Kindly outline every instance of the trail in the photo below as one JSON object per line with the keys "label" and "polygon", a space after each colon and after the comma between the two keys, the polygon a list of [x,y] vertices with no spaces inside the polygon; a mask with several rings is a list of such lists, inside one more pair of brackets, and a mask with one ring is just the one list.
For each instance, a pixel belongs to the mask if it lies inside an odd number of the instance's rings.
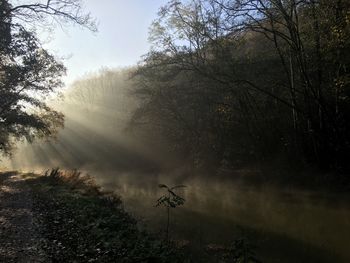
{"label": "trail", "polygon": [[44,252],[40,248],[40,235],[38,229],[38,227],[33,219],[33,201],[31,189],[20,175],[14,172],[9,172],[5,173],[0,173],[0,262],[17,262],[21,263],[40,262],[49,262],[46,257]]}

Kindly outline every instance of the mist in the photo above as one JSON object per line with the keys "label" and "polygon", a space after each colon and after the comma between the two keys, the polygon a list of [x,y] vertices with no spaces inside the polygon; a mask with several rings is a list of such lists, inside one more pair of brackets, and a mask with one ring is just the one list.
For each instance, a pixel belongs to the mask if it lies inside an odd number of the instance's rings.
{"label": "mist", "polygon": [[138,101],[136,97],[132,95],[135,84],[131,78],[132,69],[102,69],[98,72],[87,76],[76,81],[55,101],[51,101],[51,104],[65,115],[65,122],[64,127],[55,138],[38,140],[32,143],[24,141],[17,144],[16,150],[9,160],[4,163],[9,169],[31,171],[42,171],[51,167],[60,167],[66,169],[77,169],[90,172],[105,170],[126,171],[141,170],[159,170],[169,161],[171,154],[159,153],[161,148],[153,143],[147,142],[145,138],[131,129],[130,125],[133,113],[137,107]]}
{"label": "mist", "polygon": [[[87,6],[96,9],[97,18],[83,8],[81,0],[45,1],[31,5],[17,5],[20,1],[3,0],[0,4],[0,171],[0,194],[9,208],[16,209],[22,205],[29,211],[25,222],[34,222],[31,213],[39,206],[37,218],[46,222],[44,234],[53,241],[50,245],[69,249],[74,257],[76,243],[86,245],[87,258],[97,261],[110,255],[121,256],[115,244],[135,244],[135,258],[143,262],[142,248],[167,262],[173,252],[186,262],[349,262],[350,212],[350,105],[350,4],[346,1],[296,1],[248,0],[244,1],[170,0],[159,7],[158,13],[153,10],[159,2],[126,4],[122,1],[107,1],[103,4]],[[63,238],[58,242],[56,229],[75,232],[80,226],[86,226],[91,239],[85,244],[78,237],[65,247]],[[56,219],[56,200],[61,202],[62,222],[81,222],[70,229],[59,223],[51,228],[52,218]],[[70,45],[69,36],[56,32],[57,27],[65,28],[71,24],[80,26],[70,31],[79,39]],[[76,53],[77,57],[67,61],[50,48]],[[57,43],[44,43],[44,35],[51,31],[58,39]],[[67,211],[81,211],[66,221]],[[148,22],[148,42],[142,38],[147,30],[143,22]],[[130,230],[130,236],[119,239],[124,234],[118,230]],[[122,256],[128,263],[130,252],[127,248]],[[92,34],[87,37],[81,32],[82,27]],[[101,38],[98,31],[98,19],[101,19]],[[11,213],[4,209],[6,221]],[[88,204],[91,214],[84,213]],[[21,201],[13,205],[13,199]]]}
{"label": "mist", "polygon": [[[186,206],[173,212],[174,219],[172,237],[182,240],[186,240],[194,244],[201,242],[208,244],[230,243],[234,237],[243,235],[255,240],[263,240],[269,237],[269,242],[261,242],[258,252],[266,258],[283,257],[286,261],[285,252],[290,253],[286,262],[294,262],[295,258],[291,255],[297,253],[299,257],[326,261],[331,257],[347,259],[346,240],[350,225],[346,219],[350,214],[348,209],[346,196],[330,195],[323,196],[322,192],[314,190],[303,190],[289,184],[277,187],[270,183],[256,180],[262,173],[254,167],[240,167],[229,173],[221,165],[216,172],[196,170],[173,146],[160,131],[154,130],[144,124],[135,125],[135,114],[142,104],[138,85],[135,79],[135,68],[127,69],[104,69],[75,81],[53,105],[65,114],[65,125],[55,138],[36,141],[32,143],[24,142],[18,144],[15,152],[7,164],[9,169],[42,172],[52,167],[58,167],[69,170],[76,169],[95,178],[96,182],[106,190],[118,193],[122,198],[127,210],[141,221],[141,226],[154,231],[160,231],[165,218],[154,205],[157,198],[161,193],[158,184],[176,185],[183,184],[187,186],[181,193],[187,201]],[[272,256],[269,252],[272,243],[282,254],[276,253]],[[330,242],[326,250],[322,250],[324,239]],[[341,235],[337,226],[342,225]],[[300,246],[308,248],[301,251]],[[193,228],[199,220],[200,224]]]}

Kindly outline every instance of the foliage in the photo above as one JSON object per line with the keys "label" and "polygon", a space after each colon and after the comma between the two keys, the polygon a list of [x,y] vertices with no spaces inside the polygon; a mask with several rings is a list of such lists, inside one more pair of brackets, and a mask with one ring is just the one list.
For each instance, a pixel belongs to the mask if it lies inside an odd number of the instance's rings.
{"label": "foliage", "polygon": [[65,92],[65,103],[66,109],[63,110],[71,111],[71,108],[78,112],[80,118],[84,118],[87,124],[92,127],[96,126],[97,121],[101,127],[104,127],[105,132],[109,130],[115,134],[116,129],[124,129],[128,120],[129,120],[132,112],[136,107],[134,98],[128,95],[134,83],[131,81],[129,76],[133,68],[113,70],[107,68],[103,68],[96,74],[92,74],[82,79],[75,81],[72,85],[69,91]]}
{"label": "foliage", "polygon": [[262,262],[258,260],[255,253],[254,249],[247,239],[241,238],[243,239],[238,239],[234,241],[228,252],[223,255],[225,262],[244,263],[258,263]]}
{"label": "foliage", "polygon": [[63,126],[63,115],[50,107],[46,100],[51,94],[56,93],[63,84],[61,79],[65,72],[65,68],[60,61],[43,48],[33,28],[41,23],[51,27],[54,23],[64,24],[70,22],[84,26],[95,31],[95,25],[89,14],[82,13],[80,0],[58,1],[37,1],[33,3],[19,4],[14,1],[0,0],[0,6],[0,131],[0,152],[9,154],[13,146],[13,141],[24,138],[31,142],[35,137],[42,137],[53,136],[58,128]]}
{"label": "foliage", "polygon": [[43,236],[42,245],[51,260],[59,262],[184,262],[176,249],[158,240],[154,237],[138,229],[136,221],[122,209],[120,198],[112,193],[103,193],[93,182],[90,177],[83,176],[78,171],[71,171],[65,172],[58,169],[54,169],[46,172],[44,176],[29,180],[30,186],[34,189],[35,199],[34,207],[36,211],[37,221],[42,226]]}
{"label": "foliage", "polygon": [[162,195],[157,201],[156,206],[164,206],[168,208],[175,208],[184,204],[186,200],[174,192],[175,189],[186,187],[183,185],[177,185],[170,188],[167,185],[163,184],[159,184],[159,188],[163,188],[166,190],[166,194]]}
{"label": "foliage", "polygon": [[155,43],[135,73],[135,80],[139,82],[135,92],[139,97],[140,105],[133,118],[134,127],[152,126],[154,134],[166,137],[171,143],[171,148],[198,167],[205,165],[227,166],[238,166],[248,162],[262,163],[277,159],[283,159],[293,165],[309,163],[317,165],[323,169],[331,169],[344,174],[349,168],[346,158],[350,153],[349,122],[349,47],[349,1],[312,1],[250,0],[246,1],[224,0],[189,0],[185,1],[170,1],[160,10],[158,18],[153,22],[150,39]]}
{"label": "foliage", "polygon": [[168,185],[163,184],[159,184],[158,187],[163,189],[167,192],[159,198],[158,199],[156,203],[156,206],[162,206],[166,207],[167,214],[166,231],[166,240],[169,241],[169,237],[170,217],[170,210],[171,208],[175,208],[184,204],[186,200],[177,194],[176,194],[174,190],[185,187],[187,186],[182,185],[178,185],[171,187],[166,186]]}

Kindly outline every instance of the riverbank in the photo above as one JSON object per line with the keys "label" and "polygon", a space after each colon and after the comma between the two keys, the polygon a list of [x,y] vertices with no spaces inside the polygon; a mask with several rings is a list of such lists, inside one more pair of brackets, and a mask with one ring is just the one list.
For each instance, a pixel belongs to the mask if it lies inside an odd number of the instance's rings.
{"label": "riverbank", "polygon": [[[349,210],[345,202],[335,202],[338,198],[323,197],[319,194],[299,191],[278,192],[273,188],[250,188],[235,181],[210,181],[193,178],[178,182],[166,181],[170,178],[146,175],[133,177],[133,174],[108,174],[110,181],[102,179],[100,174],[94,177],[105,190],[101,189],[91,177],[85,176],[76,171],[64,172],[57,170],[52,170],[43,175],[11,172],[0,173],[0,262],[206,262],[238,262],[243,258],[257,258],[264,262],[348,262],[349,255],[347,251],[349,224],[348,220]],[[185,206],[171,210],[170,227],[170,236],[173,242],[166,242],[164,233],[166,218],[165,210],[155,206],[155,202],[164,191],[157,186],[162,182],[172,185],[182,183],[186,185],[185,191],[178,193],[186,199]],[[117,196],[106,189],[117,191],[123,201]]]}
{"label": "riverbank", "polygon": [[7,262],[183,262],[180,251],[151,235],[138,229],[137,222],[128,214],[124,210],[120,199],[111,193],[102,192],[90,177],[82,176],[77,171],[67,172],[62,172],[58,170],[53,170],[42,176],[34,174],[0,173],[1,181],[1,249],[0,262]]}

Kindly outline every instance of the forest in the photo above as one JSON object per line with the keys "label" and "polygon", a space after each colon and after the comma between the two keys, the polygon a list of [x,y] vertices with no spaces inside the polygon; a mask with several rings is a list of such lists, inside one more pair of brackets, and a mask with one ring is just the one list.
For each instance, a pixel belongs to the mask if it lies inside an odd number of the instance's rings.
{"label": "forest", "polygon": [[[350,181],[350,0],[169,0],[162,5],[149,27],[149,50],[133,65],[116,67],[100,64],[100,70],[77,77],[67,87],[64,78],[68,73],[64,60],[45,47],[40,30],[54,31],[76,26],[98,36],[98,21],[84,7],[82,0],[33,1],[29,0],[0,0],[0,217],[2,207],[17,208],[6,189],[14,188],[13,193],[25,191],[19,202],[33,210],[34,218],[45,230],[28,227],[33,235],[43,235],[46,242],[37,244],[53,262],[101,262],[167,262],[204,262],[261,262],[315,262],[349,262],[346,233],[350,230],[348,205]],[[147,230],[164,232],[149,235],[135,225],[147,220]],[[249,255],[245,241],[262,245]],[[5,236],[14,235],[0,229],[0,246],[6,247]],[[0,261],[13,262],[10,255],[0,250]],[[220,244],[225,241],[233,243],[233,248]],[[166,213],[155,212],[154,207],[163,208]],[[63,227],[65,220],[73,223],[67,228]],[[81,237],[90,231],[92,236]],[[50,221],[59,223],[52,227]],[[141,218],[139,223],[132,216]],[[215,225],[217,232],[209,228]]]}
{"label": "forest", "polygon": [[[246,167],[257,167],[271,174],[272,170],[289,171],[302,174],[297,180],[313,181],[323,173],[333,173],[332,182],[341,184],[348,182],[349,130],[349,75],[348,71],[349,57],[349,3],[345,1],[190,1],[183,3],[171,1],[159,11],[158,17],[151,26],[149,39],[153,45],[151,49],[135,67],[123,70],[102,70],[100,75],[80,80],[75,85],[80,86],[72,91],[82,97],[67,95],[68,99],[74,99],[88,108],[97,105],[108,108],[109,113],[115,116],[124,116],[124,120],[116,122],[145,145],[162,145],[162,151],[178,157],[184,163],[196,170],[210,170],[214,174],[220,170],[233,170]],[[116,92],[123,86],[120,81],[125,82],[123,92]],[[300,171],[313,171],[306,175]],[[114,94],[104,89],[114,90]],[[101,124],[106,127],[100,117]]]}
{"label": "forest", "polygon": [[151,125],[171,142],[171,146],[197,166],[208,165],[232,167],[250,163],[281,163],[291,167],[303,165],[315,165],[322,169],[328,169],[342,173],[348,173],[349,139],[349,3],[344,1],[192,1],[184,4],[174,0],[160,11],[158,19],[153,23],[150,37],[154,44],[154,49],[147,54],[134,74],[137,84],[136,94],[142,102],[132,117],[132,126]]}
{"label": "forest", "polygon": [[[148,141],[150,145],[163,141],[167,151],[175,154],[192,167],[216,170],[221,168],[230,169],[248,166],[266,167],[271,166],[298,171],[311,167],[320,171],[333,172],[340,182],[347,181],[349,148],[349,52],[349,3],[345,1],[275,1],[253,0],[249,1],[198,0],[182,2],[171,1],[161,8],[150,28],[149,40],[152,44],[151,49],[136,66],[121,72],[105,69],[106,73],[76,83],[79,87],[65,94],[67,101],[75,100],[89,108],[99,106],[109,109],[112,121],[118,123],[123,112],[125,129]],[[2,23],[2,36],[11,35],[14,43],[2,37],[2,56],[23,59],[23,65],[2,63],[1,149],[3,153],[11,153],[13,137],[30,139],[39,136],[52,135],[63,123],[63,115],[40,100],[38,95],[55,90],[61,85],[59,76],[64,73],[64,66],[36,43],[35,35],[17,25],[12,31]],[[127,83],[122,100],[116,89],[121,89],[118,80]],[[109,82],[110,93],[92,81]],[[82,17],[75,20],[85,26],[92,27]],[[28,104],[33,108],[30,113],[22,106]],[[31,52],[31,58],[23,57],[23,52]],[[117,80],[113,75],[125,75]],[[11,56],[5,52],[11,47]]]}

